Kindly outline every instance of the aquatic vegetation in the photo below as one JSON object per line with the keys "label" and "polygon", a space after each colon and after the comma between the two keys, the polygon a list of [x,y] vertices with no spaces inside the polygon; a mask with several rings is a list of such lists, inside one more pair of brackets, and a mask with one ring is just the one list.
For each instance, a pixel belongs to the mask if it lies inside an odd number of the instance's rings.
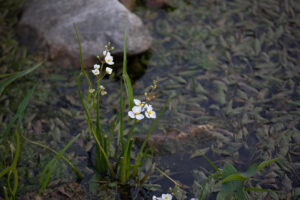
{"label": "aquatic vegetation", "polygon": [[[277,192],[273,190],[268,189],[249,187],[250,179],[254,176],[264,168],[271,164],[275,162],[278,164],[279,158],[277,158],[270,160],[264,161],[258,164],[254,164],[249,167],[245,172],[239,172],[233,165],[228,162],[224,164],[223,168],[218,168],[210,159],[200,152],[201,154],[209,163],[215,170],[215,173],[210,173],[204,182],[196,188],[199,200],[205,200],[212,193],[217,193],[216,200],[229,200],[233,199],[240,200],[246,200],[251,199],[251,195],[247,192],[252,191],[270,193]],[[177,199],[186,199],[184,189],[181,189],[182,185],[173,179],[168,175],[164,172],[157,168],[160,173],[171,181],[175,184],[173,191]],[[153,196],[153,199],[164,199],[172,198],[172,196],[163,196],[160,198]]]}
{"label": "aquatic vegetation", "polygon": [[[278,192],[261,192],[245,190],[250,199],[297,199],[299,195],[299,125],[299,50],[299,30],[298,26],[299,10],[299,3],[293,0],[281,1],[272,0],[264,1],[220,1],[198,0],[192,1],[170,0],[174,7],[172,11],[165,12],[158,9],[142,9],[143,20],[152,31],[154,40],[151,60],[142,61],[147,63],[147,73],[137,81],[135,86],[137,93],[142,94],[144,87],[153,79],[159,80],[158,96],[153,108],[156,112],[157,103],[165,102],[167,96],[173,96],[173,100],[168,109],[166,117],[161,117],[158,132],[169,134],[171,129],[181,130],[190,125],[212,126],[208,134],[212,139],[202,144],[200,140],[195,146],[181,147],[187,152],[184,158],[177,159],[174,165],[168,157],[166,166],[160,166],[175,179],[191,187],[186,189],[185,195],[178,192],[178,187],[172,191],[173,199],[189,199],[188,197],[199,197],[203,189],[212,188],[206,197],[213,200],[222,188],[221,178],[217,180],[210,177],[212,170],[206,165],[198,150],[211,157],[221,171],[225,167],[224,163],[230,163],[242,177],[244,173],[251,164],[281,156],[280,160],[261,171],[254,177],[243,181],[247,186],[255,188],[268,188]],[[47,78],[41,77],[42,87],[35,91],[35,98],[31,98],[33,112],[23,118],[23,124],[34,133],[44,133],[37,138],[57,150],[72,140],[74,130],[82,130],[84,136],[89,134],[83,127],[84,114],[76,97],[77,70],[64,71],[60,69],[52,73],[46,73]],[[114,169],[118,160],[114,158],[114,145],[119,133],[120,108],[119,104],[120,90],[115,88],[116,82],[111,80],[102,80],[99,89],[100,100],[101,132],[111,137],[108,155]],[[21,151],[18,161],[17,169],[19,178],[17,193],[38,190],[39,180],[34,178],[38,170],[43,171],[37,165],[44,167],[52,157],[31,147],[25,149],[21,140]],[[9,36],[15,33],[5,27],[1,33],[1,60],[1,72],[7,74],[24,69],[26,53],[17,51],[18,46],[16,41]],[[18,105],[26,95],[25,87],[8,87],[9,105],[16,109],[6,109],[8,102],[5,96],[1,96],[1,103],[4,111],[1,115],[1,128],[7,126],[6,122],[17,112]],[[79,163],[76,155],[80,150],[81,156],[93,150],[94,141],[79,137],[80,148],[75,150],[71,148],[65,157],[73,159],[75,163]],[[91,117],[96,123],[92,100],[96,102],[97,88],[95,83],[88,89],[81,78],[81,89],[83,94],[91,97],[87,108],[92,110]],[[130,106],[123,106],[124,122],[129,118],[129,123],[123,123],[125,140],[135,120],[126,115],[137,105],[133,99]],[[49,182],[63,180],[65,176],[72,177],[71,170],[61,167],[61,162],[57,162],[56,168]],[[5,156],[15,157],[16,137],[13,127],[11,140],[6,143]],[[138,130],[144,130],[145,123],[152,123],[147,119],[146,104],[145,109],[139,113],[145,117],[138,124]],[[100,65],[85,69],[87,73],[92,76],[91,80],[97,79],[91,70],[98,69],[100,76]],[[116,66],[104,63],[112,69],[111,75],[118,74]],[[183,171],[187,171],[190,182],[178,175]],[[107,111],[113,107],[116,116],[106,117]],[[106,77],[110,75],[104,66],[102,70]],[[117,64],[118,60],[114,57],[108,62]],[[161,165],[160,156],[165,156],[160,154],[154,156]],[[23,157],[23,150],[29,152],[27,157]],[[7,173],[1,179],[6,184]],[[10,166],[12,159],[8,159],[6,167]],[[161,187],[166,187],[163,182],[157,181]],[[13,189],[13,173],[10,183]],[[54,114],[52,110],[62,111]],[[29,137],[38,135],[29,133]],[[6,4],[14,1],[3,1]],[[113,128],[116,133],[110,134]],[[36,170],[27,169],[33,166]],[[164,192],[172,193],[165,188]],[[0,14],[13,13],[9,11]],[[112,120],[116,125],[111,126]],[[175,148],[170,144],[169,149]],[[131,158],[132,166],[135,161]]]}
{"label": "aquatic vegetation", "polygon": [[[171,100],[169,99],[166,103],[158,116],[149,103],[154,97],[154,91],[157,86],[157,82],[154,81],[149,90],[145,92],[145,102],[133,98],[133,92],[130,79],[127,74],[126,47],[126,31],[124,34],[124,52],[123,71],[120,83],[120,110],[110,126],[111,130],[103,130],[100,120],[100,110],[99,106],[100,100],[100,94],[103,95],[107,94],[104,87],[100,83],[106,74],[111,75],[114,70],[110,67],[105,67],[105,64],[112,65],[114,64],[111,52],[114,48],[110,43],[107,44],[103,53],[104,58],[97,56],[99,64],[95,64],[92,73],[96,78],[96,89],[93,89],[93,84],[85,70],[82,59],[81,44],[75,24],[74,26],[79,44],[81,63],[81,72],[78,79],[78,91],[82,105],[83,105],[87,121],[90,136],[94,138],[96,142],[96,169],[100,174],[109,176],[113,179],[117,179],[122,183],[127,183],[130,179],[134,179],[139,183],[143,183],[149,176],[152,169],[142,177],[138,177],[140,168],[148,155],[147,154],[148,150],[146,148],[147,141],[157,122]],[[149,131],[145,140],[137,155],[135,160],[132,160],[132,154],[133,142],[132,138],[135,127],[140,120],[144,119],[144,114],[141,112],[145,112],[146,117],[149,118],[155,119],[154,123]],[[128,107],[129,110],[128,115],[134,121],[127,136],[124,135],[124,108],[125,104],[123,94],[123,85],[125,85]],[[83,96],[81,87],[80,87],[82,75],[89,84],[89,88],[86,97]],[[92,113],[96,113],[96,123],[92,118]],[[115,131],[117,124],[119,130]],[[117,138],[114,142],[113,138]],[[110,149],[113,145],[114,149]]]}
{"label": "aquatic vegetation", "polygon": [[[7,152],[11,151],[11,154],[1,155],[0,172],[0,178],[4,177],[7,178],[7,184],[3,185],[2,188],[4,192],[6,200],[10,199],[14,199],[18,188],[18,178],[19,180],[18,173],[17,164],[20,154],[20,135],[22,131],[21,127],[25,110],[34,92],[36,87],[35,86],[30,90],[29,90],[21,103],[19,104],[17,112],[14,116],[9,122],[5,130],[0,134],[4,137],[0,139],[1,148],[3,152]],[[32,67],[23,71],[9,74],[2,74],[1,78],[5,77],[5,79],[0,82],[0,96],[8,85],[12,84],[15,80],[20,78],[32,72],[40,67],[42,63],[40,63]],[[11,160],[11,164],[7,167],[5,163],[7,160]],[[13,142],[15,139],[15,144]]]}

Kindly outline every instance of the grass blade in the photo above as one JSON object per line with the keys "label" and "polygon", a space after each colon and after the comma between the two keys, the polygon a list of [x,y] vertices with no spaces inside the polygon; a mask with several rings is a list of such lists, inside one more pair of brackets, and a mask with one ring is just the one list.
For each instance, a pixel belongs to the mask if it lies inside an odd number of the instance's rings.
{"label": "grass blade", "polygon": [[[79,179],[82,179],[83,177],[82,173],[65,157],[62,154],[61,157],[68,165],[69,163],[69,165],[75,173]],[[32,144],[39,146],[48,150],[57,155],[58,155],[60,154],[56,151],[47,146],[37,142],[32,141],[27,138],[23,136],[22,136],[25,140]]]}
{"label": "grass blade", "polygon": [[20,72],[18,72],[10,76],[6,79],[0,83],[0,95],[1,95],[5,88],[10,84],[17,79],[22,77],[35,70],[41,66],[41,63],[39,63],[37,64],[31,68],[25,70]]}
{"label": "grass blade", "polygon": [[269,189],[256,188],[248,187],[249,188],[244,188],[245,191],[251,191],[266,192],[277,192],[277,191]]}
{"label": "grass blade", "polygon": [[75,24],[73,22],[73,26],[75,30],[76,34],[76,36],[78,43],[80,54],[80,61],[81,71],[84,75],[87,80],[89,85],[89,89],[93,88],[92,87],[91,82],[85,70],[84,71],[84,66],[82,52],[82,48],[79,36],[78,31]]}
{"label": "grass blade", "polygon": [[128,100],[129,106],[129,110],[131,110],[133,106],[133,94],[132,85],[129,77],[127,73],[127,41],[126,26],[126,22],[125,20],[124,29],[124,46],[123,53],[124,51],[123,58],[123,78],[125,86],[125,88]]}
{"label": "grass blade", "polygon": [[279,160],[281,158],[276,158],[271,160],[265,161],[263,162],[258,165],[257,170],[258,171],[262,170],[263,168],[270,164]]}
{"label": "grass blade", "polygon": [[[58,159],[59,160],[61,158],[63,153],[79,138],[80,134],[79,134],[73,138],[72,139],[55,157],[48,162],[42,173],[40,180],[40,182],[43,182],[41,187],[39,193],[45,189],[49,181],[51,175],[54,169],[54,167]],[[48,171],[46,178],[44,178],[46,171]],[[50,169],[50,170],[47,169],[51,168]]]}
{"label": "grass blade", "polygon": [[220,170],[217,166],[213,164],[213,162],[200,151],[198,149],[197,153],[198,151],[210,164],[216,171],[220,171]]}
{"label": "grass blade", "polygon": [[25,97],[19,105],[18,110],[17,108],[17,113],[15,115],[10,121],[7,127],[5,133],[6,131],[6,136],[8,135],[11,129],[11,128],[14,124],[17,119],[18,119],[17,127],[19,128],[22,122],[23,117],[24,113],[25,110],[32,96],[34,91],[35,91],[36,86],[34,86],[26,95]]}

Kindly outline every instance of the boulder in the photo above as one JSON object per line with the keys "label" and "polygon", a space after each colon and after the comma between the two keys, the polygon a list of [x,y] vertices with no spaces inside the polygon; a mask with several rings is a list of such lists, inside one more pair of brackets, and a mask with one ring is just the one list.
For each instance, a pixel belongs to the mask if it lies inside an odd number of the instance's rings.
{"label": "boulder", "polygon": [[59,61],[63,61],[62,65],[70,66],[79,62],[79,50],[73,24],[77,27],[81,41],[84,61],[92,61],[98,55],[102,56],[102,52],[106,44],[110,41],[115,48],[112,54],[121,54],[123,51],[123,38],[125,21],[127,29],[127,55],[133,55],[141,53],[149,49],[152,41],[151,36],[139,17],[129,11],[117,0],[58,0],[27,0],[24,5],[23,12],[18,28],[21,43],[25,44],[28,48],[30,52],[41,52],[49,58]]}

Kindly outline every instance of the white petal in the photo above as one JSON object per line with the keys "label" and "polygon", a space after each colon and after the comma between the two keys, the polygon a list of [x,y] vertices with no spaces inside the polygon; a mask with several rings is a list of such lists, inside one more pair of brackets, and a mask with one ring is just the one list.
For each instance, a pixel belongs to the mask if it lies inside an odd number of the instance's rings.
{"label": "white petal", "polygon": [[149,116],[148,112],[145,112],[145,116],[148,118],[150,118],[150,114]]}
{"label": "white petal", "polygon": [[142,107],[143,107],[142,111],[145,112],[143,111],[147,110],[148,104],[145,104],[145,102],[142,102]]}
{"label": "white petal", "polygon": [[100,69],[100,65],[96,64],[94,65],[94,69]]}
{"label": "white petal", "polygon": [[165,200],[172,200],[172,195],[170,194],[162,194],[162,199]]}
{"label": "white petal", "polygon": [[105,55],[107,56],[111,56],[110,51],[109,53],[108,51],[106,55],[106,51],[105,49],[103,52],[104,57]]}
{"label": "white petal", "polygon": [[114,58],[110,55],[107,55],[105,58],[106,63],[110,65],[113,65],[114,64],[113,59]]}
{"label": "white petal", "polygon": [[155,111],[152,111],[150,115],[151,118],[156,118],[156,114]]}
{"label": "white petal", "polygon": [[140,120],[144,118],[144,115],[140,114],[139,113],[136,117],[136,119]]}
{"label": "white petal", "polygon": [[92,73],[95,75],[99,75],[99,73],[100,73],[98,69],[94,69],[93,71],[92,69]]}
{"label": "white petal", "polygon": [[134,118],[135,118],[135,116],[134,112],[130,111],[129,110],[128,115],[129,117]]}
{"label": "white petal", "polygon": [[147,108],[147,112],[152,111],[153,110],[152,105],[148,105]]}
{"label": "white petal", "polygon": [[134,99],[135,106],[136,105],[138,105],[139,106],[141,102],[140,100],[136,99]]}
{"label": "white petal", "polygon": [[132,109],[133,112],[136,113],[140,113],[141,111],[141,107],[139,106],[134,106]]}

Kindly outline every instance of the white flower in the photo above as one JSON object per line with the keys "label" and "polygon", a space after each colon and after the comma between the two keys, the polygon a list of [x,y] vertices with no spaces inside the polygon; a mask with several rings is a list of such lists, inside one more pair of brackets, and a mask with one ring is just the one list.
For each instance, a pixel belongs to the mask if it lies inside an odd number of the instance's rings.
{"label": "white flower", "polygon": [[100,73],[98,69],[94,69],[93,71],[92,69],[92,73],[97,76],[97,75],[101,74]]}
{"label": "white flower", "polygon": [[170,194],[162,194],[162,199],[165,200],[172,200],[172,195]]}
{"label": "white flower", "polygon": [[106,67],[106,73],[111,74],[112,72],[112,68],[108,67]]}
{"label": "white flower", "polygon": [[129,111],[128,114],[129,117],[138,119],[139,120],[143,119],[144,117],[144,115],[140,113],[141,111],[142,110],[138,107],[133,107],[132,111]]}
{"label": "white flower", "polygon": [[101,90],[101,95],[103,96],[107,94],[108,93],[104,90]]}
{"label": "white flower", "polygon": [[113,65],[114,64],[113,59],[113,58],[110,54],[106,54],[108,55],[105,57],[105,62],[110,65]]}
{"label": "white flower", "polygon": [[96,64],[94,65],[94,69],[98,69],[99,70],[100,69],[100,65]]}
{"label": "white flower", "polygon": [[154,196],[153,195],[152,200],[162,200],[162,198]]}
{"label": "white flower", "polygon": [[133,107],[140,107],[138,108],[142,110],[140,111],[145,111],[147,109],[148,105],[146,104],[144,103],[146,102],[141,102],[140,100],[136,99],[134,99],[134,102],[136,106]]}
{"label": "white flower", "polygon": [[154,112],[151,105],[149,105],[148,104],[147,109],[145,112],[145,116],[148,118],[156,118],[156,115],[155,110]]}
{"label": "white flower", "polygon": [[100,89],[103,90],[106,88],[102,85],[100,85]]}
{"label": "white flower", "polygon": [[89,89],[90,94],[91,93],[94,93],[95,91],[95,89],[91,89],[93,88]]}

